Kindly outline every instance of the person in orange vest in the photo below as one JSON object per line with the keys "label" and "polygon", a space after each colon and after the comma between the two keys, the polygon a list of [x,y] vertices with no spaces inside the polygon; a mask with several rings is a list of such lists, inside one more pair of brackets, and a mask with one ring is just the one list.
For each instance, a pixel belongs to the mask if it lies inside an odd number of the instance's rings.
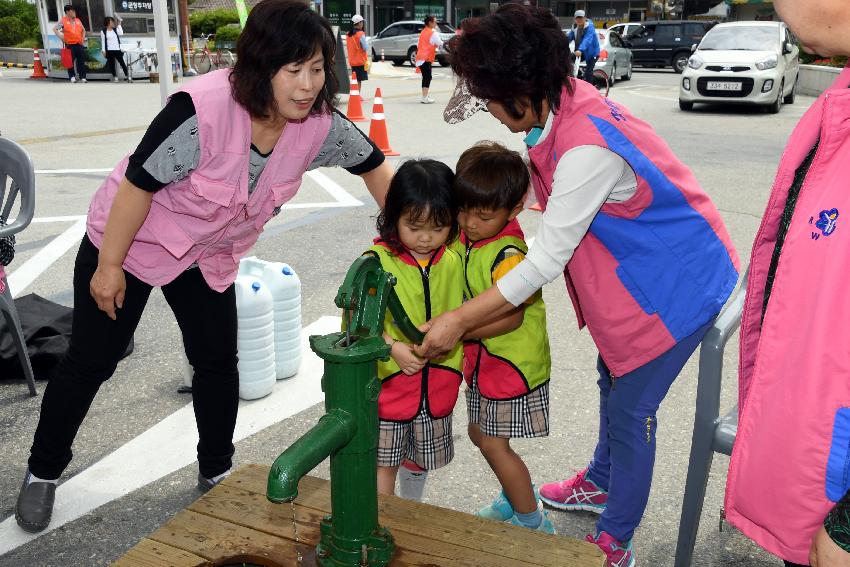
{"label": "person in orange vest", "polygon": [[357,80],[361,85],[360,95],[362,100],[365,100],[362,83],[368,79],[368,74],[366,69],[366,65],[368,58],[368,45],[364,29],[364,19],[360,14],[356,14],[351,18],[352,28],[347,34],[346,41],[349,63],[356,76]]}
{"label": "person in orange vest", "polygon": [[70,81],[75,84],[78,78],[80,82],[86,83],[85,51],[84,46],[86,38],[86,31],[81,20],[76,17],[75,8],[71,5],[64,5],[64,15],[58,23],[53,28],[54,32],[65,44],[71,50],[73,65],[67,70]]}
{"label": "person in orange vest", "polygon": [[422,97],[420,102],[424,104],[431,104],[435,102],[432,98],[428,96],[430,85],[432,78],[431,68],[436,56],[436,51],[443,43],[442,39],[439,33],[435,32],[437,25],[436,16],[430,15],[424,19],[425,27],[420,34],[418,42],[416,57],[416,66],[420,69],[422,76]]}

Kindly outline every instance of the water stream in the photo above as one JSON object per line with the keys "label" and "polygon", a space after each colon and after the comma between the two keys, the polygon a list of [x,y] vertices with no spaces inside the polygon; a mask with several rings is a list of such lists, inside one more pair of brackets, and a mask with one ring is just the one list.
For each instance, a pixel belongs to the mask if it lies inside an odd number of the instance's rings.
{"label": "water stream", "polygon": [[296,555],[297,565],[301,565],[303,561],[303,557],[298,546],[299,544],[299,539],[297,530],[296,515],[295,509],[294,500],[290,502],[292,515],[292,525],[295,543],[296,551]]}

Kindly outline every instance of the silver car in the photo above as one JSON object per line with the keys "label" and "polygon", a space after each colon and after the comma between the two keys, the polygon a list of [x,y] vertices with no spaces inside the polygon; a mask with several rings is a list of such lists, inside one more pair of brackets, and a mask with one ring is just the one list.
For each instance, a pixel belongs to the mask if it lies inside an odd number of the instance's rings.
{"label": "silver car", "polygon": [[[422,20],[396,21],[368,40],[371,49],[373,61],[381,61],[382,51],[384,58],[396,65],[402,65],[407,61],[414,67],[420,32],[425,28]],[[447,41],[455,36],[455,29],[446,22],[438,22],[437,28],[443,41]],[[447,53],[444,46],[437,49],[436,58],[442,67],[447,65]]]}
{"label": "silver car", "polygon": [[786,25],[781,22],[731,22],[717,25],[710,30],[695,49],[681,78],[679,93],[679,105],[682,110],[692,110],[694,103],[725,103],[763,105],[772,113],[778,113],[783,104],[792,104],[795,99],[799,68],[799,51]]}
{"label": "silver car", "polygon": [[[622,80],[626,81],[631,79],[633,70],[633,54],[624,42],[620,34],[615,31],[607,29],[596,30],[599,39],[600,53],[595,66],[595,70],[600,69],[606,73],[609,79],[609,85],[613,85],[615,81]],[[584,72],[585,63],[583,60],[580,64],[580,73]],[[574,51],[574,42],[570,43],[571,50]],[[567,33],[571,30],[567,29],[563,32]]]}

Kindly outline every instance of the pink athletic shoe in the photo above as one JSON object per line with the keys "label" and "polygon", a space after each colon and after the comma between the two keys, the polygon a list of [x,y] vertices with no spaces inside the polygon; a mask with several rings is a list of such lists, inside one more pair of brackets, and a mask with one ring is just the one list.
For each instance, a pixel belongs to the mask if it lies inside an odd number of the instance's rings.
{"label": "pink athletic shoe", "polygon": [[635,567],[635,559],[632,547],[631,542],[620,542],[606,532],[602,531],[595,538],[591,535],[586,535],[586,541],[596,544],[606,555],[606,562],[605,567]]}
{"label": "pink athletic shoe", "polygon": [[588,469],[584,469],[571,478],[560,482],[548,483],[541,486],[539,492],[541,500],[546,504],[554,508],[562,510],[582,510],[601,514],[607,505],[608,493],[590,480],[585,478]]}

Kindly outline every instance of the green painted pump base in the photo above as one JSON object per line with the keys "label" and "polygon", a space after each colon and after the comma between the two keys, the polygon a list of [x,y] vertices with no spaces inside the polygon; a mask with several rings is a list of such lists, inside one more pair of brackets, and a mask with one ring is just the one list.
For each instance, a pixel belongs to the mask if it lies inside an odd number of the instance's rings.
{"label": "green painted pump base", "polygon": [[349,540],[340,537],[333,531],[333,520],[331,516],[325,516],[320,525],[321,537],[317,547],[316,562],[321,567],[383,567],[389,564],[395,549],[393,537],[385,528],[378,526],[369,537],[366,543],[361,540]]}

